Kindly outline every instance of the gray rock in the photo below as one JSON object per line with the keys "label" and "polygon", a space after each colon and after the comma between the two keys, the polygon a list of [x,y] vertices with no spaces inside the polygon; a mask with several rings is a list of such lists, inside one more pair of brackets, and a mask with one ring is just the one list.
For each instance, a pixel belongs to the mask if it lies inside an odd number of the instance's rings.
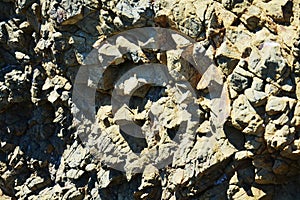
{"label": "gray rock", "polygon": [[265,80],[273,81],[278,82],[285,78],[288,73],[288,70],[286,61],[281,54],[279,44],[275,42],[265,42],[261,50],[253,49],[250,55],[249,60],[249,70],[259,77]]}
{"label": "gray rock", "polygon": [[230,86],[235,90],[238,92],[240,92],[244,90],[248,87],[250,83],[249,78],[243,76],[237,73],[232,73],[229,77],[229,82],[230,80],[229,86]]}
{"label": "gray rock", "polygon": [[265,104],[267,100],[268,96],[266,93],[252,89],[253,88],[250,88],[246,89],[244,93],[245,95],[252,105],[256,107],[256,106],[260,106]]}

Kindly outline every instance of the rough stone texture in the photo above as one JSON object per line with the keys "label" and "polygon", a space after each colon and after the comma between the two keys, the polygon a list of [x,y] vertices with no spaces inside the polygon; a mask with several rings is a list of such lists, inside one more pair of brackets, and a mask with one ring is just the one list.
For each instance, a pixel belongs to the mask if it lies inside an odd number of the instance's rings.
{"label": "rough stone texture", "polygon": [[[240,0],[205,0],[201,1],[187,0],[101,0],[2,0],[0,16],[0,199],[71,199],[75,200],[88,199],[173,199],[300,199],[300,161],[300,27],[300,0]],[[109,46],[100,50],[103,54],[116,58],[100,77],[92,71],[88,86],[97,87],[95,113],[100,129],[106,132],[109,140],[103,140],[104,144],[118,144],[118,149],[105,157],[117,154],[128,155],[128,159],[119,161],[129,170],[125,173],[109,167],[93,157],[93,152],[82,144],[80,133],[88,130],[77,129],[72,112],[74,105],[72,91],[77,71],[81,65],[90,65],[85,60],[93,48],[99,48],[102,41],[115,34],[132,28],[157,26],[176,30],[196,40],[196,46],[201,44],[218,67],[199,72],[179,56],[177,51],[160,52],[156,49],[141,49],[124,39],[123,44],[132,50],[124,56],[117,48]],[[130,105],[122,107],[116,113],[111,106],[112,89],[117,80],[134,66],[147,63],[166,64],[168,69],[182,74],[197,93],[198,112],[201,118],[195,123],[183,108],[176,110],[176,100],[185,103],[190,97],[171,92],[175,89],[146,85],[134,92]],[[175,155],[171,164],[161,169],[148,164],[142,173],[132,173],[143,164],[134,158],[135,153],[142,153],[145,163],[148,155],[156,155],[160,160],[169,156],[168,150],[174,146],[173,135],[185,120],[189,121],[188,130],[196,129],[196,134],[181,138],[184,148]],[[210,80],[226,82],[222,95],[230,97],[226,102],[215,102],[208,96]],[[210,132],[212,113],[225,106],[231,114],[215,128],[219,134],[211,139]],[[120,131],[130,120],[142,128],[145,138],[130,137]],[[143,78],[133,77],[121,85],[127,93],[143,82]],[[154,128],[150,128],[152,115],[157,115]],[[93,81],[95,76],[101,79],[97,86]],[[200,79],[206,75],[211,79]],[[221,71],[221,76],[217,75],[216,71]],[[177,87],[185,88],[184,84]]]}

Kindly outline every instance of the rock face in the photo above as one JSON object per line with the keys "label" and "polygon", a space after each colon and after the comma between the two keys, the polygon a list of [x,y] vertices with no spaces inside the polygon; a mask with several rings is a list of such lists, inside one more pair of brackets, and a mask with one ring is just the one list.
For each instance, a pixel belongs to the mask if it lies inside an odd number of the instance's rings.
{"label": "rock face", "polygon": [[[2,0],[0,16],[0,199],[162,199],[299,199],[300,168],[300,53],[300,26],[299,0],[274,0],[270,1],[248,0],[235,1],[229,0],[206,0],[202,1],[186,0],[104,0],[100,1],[90,0]],[[114,36],[125,31],[144,27],[159,27],[178,32],[158,37],[150,29],[138,40],[134,37],[141,32],[110,40]],[[92,112],[98,130],[102,131],[103,135],[92,135],[95,127],[77,125],[88,122],[77,116],[79,107],[86,113]],[[151,72],[150,67],[135,74],[130,74],[137,66],[153,64],[165,66],[164,70],[170,74],[164,77],[157,71]],[[91,101],[78,107],[76,93]],[[165,45],[185,47],[185,51],[159,48]],[[77,76],[81,69],[89,75],[86,80]],[[95,65],[105,65],[104,71],[93,70]],[[147,83],[151,76],[154,83],[168,77],[158,85]],[[94,97],[90,99],[85,95],[94,90]],[[127,98],[128,102],[115,107],[114,102],[124,102]],[[86,85],[82,91],[77,85]],[[114,94],[121,98],[113,100]],[[104,54],[109,61],[102,59]]]}

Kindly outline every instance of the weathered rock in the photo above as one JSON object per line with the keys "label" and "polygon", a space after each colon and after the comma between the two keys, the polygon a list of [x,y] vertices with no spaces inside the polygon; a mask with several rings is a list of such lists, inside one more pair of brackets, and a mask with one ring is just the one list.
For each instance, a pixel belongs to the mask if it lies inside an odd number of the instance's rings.
{"label": "weathered rock", "polygon": [[241,19],[250,30],[254,31],[254,30],[262,25],[260,17],[261,13],[262,12],[260,8],[254,5],[251,5],[247,10],[241,17]]}
{"label": "weathered rock", "polygon": [[[144,0],[140,1],[128,0],[84,0],[42,0],[1,0],[0,20],[0,199],[132,199],[299,199],[299,174],[300,142],[299,137],[300,113],[300,76],[299,2],[287,0],[258,1],[242,0],[197,1],[187,0]],[[163,82],[158,71],[151,72],[149,67],[133,73],[129,72],[140,64],[165,64],[165,74],[171,73]],[[132,29],[136,27],[162,27],[180,32],[175,34],[156,34],[156,29]],[[118,102],[128,97],[128,105],[116,106],[113,96],[118,91]],[[144,74],[151,76],[154,83],[148,84]],[[76,91],[78,82],[88,87]],[[131,28],[133,34],[118,36]],[[86,80],[76,77],[78,71],[82,78],[87,75]],[[79,103],[85,112],[79,112]],[[187,39],[184,35],[193,37]]]}
{"label": "weathered rock", "polygon": [[289,22],[292,12],[292,2],[287,0],[282,1],[278,0],[274,0],[276,1],[269,1],[271,2],[265,1],[267,2],[254,1],[254,4],[263,9],[266,14],[267,15],[271,17],[274,21],[279,22]]}
{"label": "weathered rock", "polygon": [[84,172],[83,170],[82,170],[71,169],[67,171],[66,176],[68,178],[73,179],[77,179],[81,177]]}
{"label": "weathered rock", "polygon": [[234,73],[229,76],[230,81],[230,85],[228,86],[231,86],[235,91],[240,92],[244,90],[248,87],[249,87],[249,78],[243,76],[237,73]]}
{"label": "weathered rock", "polygon": [[233,125],[244,133],[246,134],[257,135],[261,135],[263,130],[262,125],[263,125],[263,121],[261,117],[257,114],[255,110],[251,105],[245,95],[241,95],[233,102],[232,119]]}
{"label": "weathered rock", "polygon": [[269,146],[270,146],[276,149],[281,149],[286,145],[292,142],[294,138],[295,130],[293,127],[291,129],[288,125],[280,124],[277,123],[279,127],[273,122],[269,122],[266,127],[265,138]]}
{"label": "weathered rock", "polygon": [[273,115],[277,114],[282,113],[288,109],[291,110],[295,102],[295,100],[287,97],[279,97],[271,96],[271,98],[270,96],[266,105],[266,111],[269,115]]}
{"label": "weathered rock", "polygon": [[255,106],[259,106],[264,105],[267,99],[268,95],[266,93],[252,89],[253,88],[249,88],[245,90],[245,95],[250,102]]}
{"label": "weathered rock", "polygon": [[231,74],[231,73],[234,69],[238,63],[239,60],[241,56],[241,54],[237,48],[230,42],[228,41],[226,41],[221,44],[221,46],[217,49],[216,56],[217,62],[218,64],[221,68],[223,72],[227,75]]}
{"label": "weathered rock", "polygon": [[286,77],[286,76],[289,72],[287,64],[280,51],[280,45],[275,42],[271,41],[269,42],[265,42],[261,50],[253,49],[250,55],[249,60],[249,70],[255,74],[260,78],[264,79],[268,81],[272,81],[279,82]]}
{"label": "weathered rock", "polygon": [[291,122],[294,126],[299,126],[300,124],[300,120],[299,122],[300,118],[300,103],[297,101],[294,112],[294,115]]}

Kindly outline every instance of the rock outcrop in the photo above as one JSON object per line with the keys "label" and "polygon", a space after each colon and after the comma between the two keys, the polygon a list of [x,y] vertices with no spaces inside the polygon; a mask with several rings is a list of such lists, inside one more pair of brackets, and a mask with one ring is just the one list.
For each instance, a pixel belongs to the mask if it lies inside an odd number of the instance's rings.
{"label": "rock outcrop", "polygon": [[[300,12],[300,0],[205,0],[201,1],[187,0],[101,0],[2,0],[0,16],[0,199],[166,199],[300,199],[300,193],[300,137]],[[155,32],[146,34],[154,37],[135,40],[134,35],[140,35],[139,31],[127,37],[117,37],[119,33],[145,27],[158,27],[178,32],[161,38],[155,38]],[[190,42],[192,46],[187,47],[185,53],[177,49],[158,49],[165,44],[182,47]],[[130,74],[132,70],[141,65],[158,68],[162,65],[167,66],[161,71],[151,71],[152,67],[142,68],[136,73]],[[92,103],[78,105],[78,94]],[[89,79],[80,79],[79,70],[86,70]],[[102,135],[93,135],[92,120]],[[95,65],[104,65],[103,71],[93,70]],[[77,114],[94,113],[84,119]],[[83,96],[91,91],[95,93],[93,97]],[[101,55],[105,55],[110,62],[106,62]],[[80,90],[79,84],[85,85],[84,90]]]}

